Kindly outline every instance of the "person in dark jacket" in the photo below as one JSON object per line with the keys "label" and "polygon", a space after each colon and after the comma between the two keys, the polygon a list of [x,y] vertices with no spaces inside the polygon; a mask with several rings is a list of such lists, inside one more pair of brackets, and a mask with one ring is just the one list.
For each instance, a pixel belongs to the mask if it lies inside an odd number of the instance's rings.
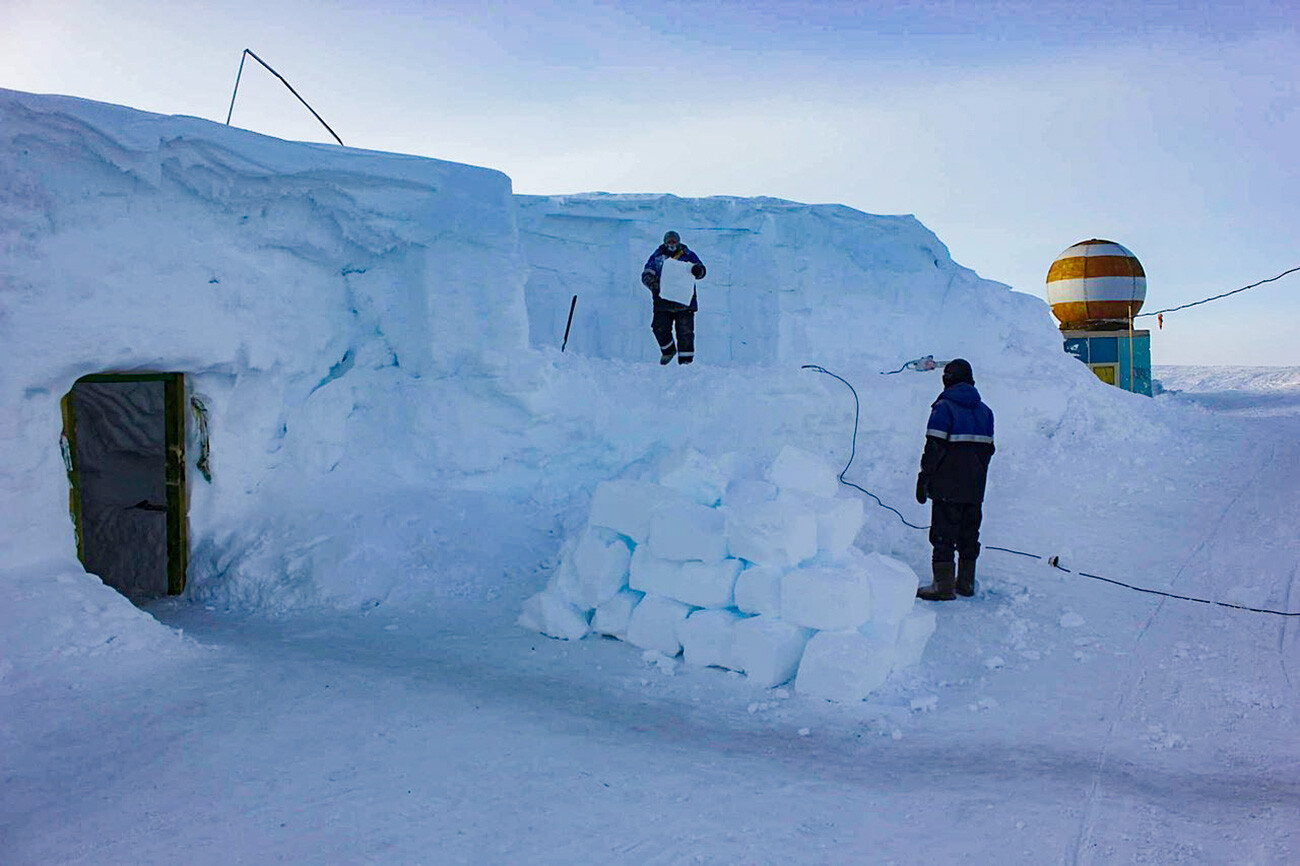
{"label": "person in dark jacket", "polygon": [[932,583],[917,590],[917,597],[927,600],[953,600],[957,595],[972,596],[975,591],[975,568],[980,549],[979,537],[988,466],[994,451],[994,417],[974,386],[973,371],[968,361],[959,358],[946,363],[943,373],[944,390],[932,405],[916,491],[918,504],[933,500],[929,538],[932,545]]}
{"label": "person in dark jacket", "polygon": [[641,281],[653,296],[653,315],[651,327],[661,351],[660,365],[666,365],[676,356],[680,365],[692,363],[694,356],[694,315],[698,308],[697,300],[693,287],[689,300],[661,295],[661,279],[666,262],[679,262],[690,265],[690,274],[697,282],[706,276],[706,268],[697,255],[683,244],[677,231],[668,231],[664,236],[663,242],[648,259],[643,269]]}

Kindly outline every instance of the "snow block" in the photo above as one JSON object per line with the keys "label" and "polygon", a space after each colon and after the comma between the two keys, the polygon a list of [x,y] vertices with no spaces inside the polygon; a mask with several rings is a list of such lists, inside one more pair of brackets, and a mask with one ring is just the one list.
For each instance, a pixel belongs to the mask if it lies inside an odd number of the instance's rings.
{"label": "snow block", "polygon": [[781,578],[780,605],[782,618],[791,623],[805,627],[823,630],[856,629],[872,618],[872,591],[867,576],[858,570],[834,567],[810,567],[788,572]]}
{"label": "snow block", "polygon": [[681,652],[682,648],[678,635],[678,628],[692,611],[691,607],[675,600],[655,595],[647,594],[633,610],[628,626],[626,640],[630,643],[645,649],[655,650],[671,657]]}
{"label": "snow block", "polygon": [[839,556],[850,548],[865,523],[865,511],[861,500],[853,498],[836,498],[812,501],[812,509],[816,515],[818,532],[818,550],[832,556]]}
{"label": "snow block", "polygon": [[581,537],[572,556],[573,570],[576,585],[568,590],[569,599],[579,607],[589,610],[612,598],[627,585],[631,550],[620,534],[606,528],[588,527]]}
{"label": "snow block", "polygon": [[872,618],[883,622],[898,623],[914,609],[919,576],[905,563],[892,557],[877,553],[870,553],[858,558],[872,591]]}
{"label": "snow block", "polygon": [[630,588],[671,598],[698,607],[726,608],[732,606],[734,585],[743,563],[735,559],[725,559],[719,562],[703,562],[699,561],[677,562],[659,558],[649,551],[647,547],[638,547],[632,556]]}
{"label": "snow block", "polygon": [[768,616],[758,616],[737,621],[732,628],[732,644],[733,660],[749,679],[760,687],[771,688],[789,681],[796,674],[806,644],[814,632]]}
{"label": "snow block", "polygon": [[783,570],[770,566],[751,565],[739,573],[734,589],[734,603],[739,610],[748,614],[756,614],[776,617],[780,617],[780,584]]}
{"label": "snow block", "polygon": [[554,638],[569,640],[579,640],[586,636],[590,630],[586,613],[571,603],[558,592],[552,589],[547,589],[532,596],[524,603],[522,612],[517,621],[522,627],[533,630]]}
{"label": "snow block", "polygon": [[817,497],[826,498],[834,497],[839,490],[838,473],[822,460],[797,448],[786,445],[780,452],[769,468],[768,479],[783,491],[795,491]]}
{"label": "snow block", "polygon": [[925,647],[936,628],[937,618],[933,610],[917,609],[908,614],[899,622],[895,647],[894,670],[909,667],[921,663]]}
{"label": "snow block", "polygon": [[733,506],[727,509],[726,532],[728,550],[731,555],[761,565],[790,568],[816,555],[818,542],[817,518],[809,509],[788,498],[782,498],[775,501]]}
{"label": "snow block", "polygon": [[772,501],[777,498],[779,490],[774,484],[760,479],[742,478],[733,481],[728,487],[723,498],[723,505],[730,508],[742,508]]}
{"label": "snow block", "polygon": [[734,587],[743,564],[739,559],[728,558],[716,563],[692,561],[684,564],[679,572],[683,583],[677,592],[670,594],[673,598],[698,607],[727,608],[733,605]]}
{"label": "snow block", "polygon": [[865,636],[857,631],[822,631],[813,635],[805,648],[795,681],[796,692],[843,703],[861,701],[884,683],[893,667],[894,649],[892,642],[879,638]]}
{"label": "snow block", "polygon": [[651,517],[656,510],[680,501],[680,495],[657,484],[631,480],[610,480],[600,482],[593,493],[589,516],[589,525],[607,528],[624,535],[636,544],[645,543],[649,533]]}
{"label": "snow block", "polygon": [[630,568],[629,585],[631,589],[658,595],[667,596],[682,583],[680,572],[684,563],[663,559],[653,554],[648,546],[640,545],[635,548],[630,559]]}
{"label": "snow block", "polygon": [[719,467],[698,451],[689,449],[671,454],[659,464],[659,483],[664,487],[677,492],[696,504],[712,507],[719,503],[726,488],[726,479]]}
{"label": "snow block", "polygon": [[619,592],[613,597],[596,608],[591,621],[592,630],[599,634],[607,635],[625,640],[633,611],[643,597],[643,593],[625,589]]}
{"label": "snow block", "polygon": [[727,556],[726,520],[723,510],[683,501],[677,505],[657,511],[651,516],[647,545],[652,553],[663,559],[678,561],[696,560],[718,562]]}
{"label": "snow block", "polygon": [[678,636],[683,648],[685,662],[693,665],[721,667],[731,669],[739,669],[733,650],[734,626],[745,617],[732,610],[697,610],[690,614],[678,629]]}

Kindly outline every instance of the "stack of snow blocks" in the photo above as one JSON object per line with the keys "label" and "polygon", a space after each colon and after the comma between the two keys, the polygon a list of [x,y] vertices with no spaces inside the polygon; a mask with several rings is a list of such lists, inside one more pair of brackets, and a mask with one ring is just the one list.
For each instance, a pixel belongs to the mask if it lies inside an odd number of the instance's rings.
{"label": "stack of snow blocks", "polygon": [[594,489],[587,526],[563,545],[559,564],[545,589],[526,601],[518,624],[557,639],[578,640],[592,634],[611,636],[672,658],[683,653],[685,663],[737,670],[762,687],[776,687],[793,679],[796,692],[840,702],[862,701],[894,671],[918,663],[935,626],[935,613],[914,607],[918,576],[904,562],[854,546],[865,519],[861,499],[842,493],[835,471],[812,455],[786,446],[767,467],[743,467],[740,458],[712,461],[695,450],[672,454],[646,479],[605,480]]}

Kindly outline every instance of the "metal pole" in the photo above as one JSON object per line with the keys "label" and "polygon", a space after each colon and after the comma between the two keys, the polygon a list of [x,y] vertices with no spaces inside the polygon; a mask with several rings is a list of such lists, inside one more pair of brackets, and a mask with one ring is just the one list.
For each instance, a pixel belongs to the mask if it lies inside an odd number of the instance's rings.
{"label": "metal pole", "polygon": [[[285,85],[289,90],[319,121],[341,146],[345,144],[320,116],[283,77],[247,47],[243,54],[252,57]],[[233,112],[234,96],[232,94],[231,113]],[[242,75],[243,57],[241,57],[240,71]],[[227,126],[231,120],[228,113]],[[236,92],[238,87],[238,75],[237,77]]]}
{"label": "metal pole", "polygon": [[569,336],[570,330],[578,296],[575,294],[572,298],[562,346],[562,353],[566,349]]}

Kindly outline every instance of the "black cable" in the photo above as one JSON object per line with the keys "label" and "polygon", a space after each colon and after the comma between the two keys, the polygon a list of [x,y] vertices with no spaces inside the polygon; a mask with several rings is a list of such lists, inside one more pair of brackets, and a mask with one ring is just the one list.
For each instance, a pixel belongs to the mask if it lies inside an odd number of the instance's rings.
{"label": "black cable", "polygon": [[1053,556],[1047,560],[1052,567],[1065,572],[1109,583],[1136,591],[1181,600],[1220,606],[1252,612],[1272,614],[1282,616],[1300,616],[1300,612],[1288,612],[1269,609],[1256,608],[1240,605],[1186,596],[1135,586],[1111,579],[1079,571],[1075,572],[1060,565],[1059,557]]}
{"label": "black cable", "polygon": [[843,470],[839,473],[838,480],[845,485],[855,488],[873,499],[878,505],[896,514],[905,525],[918,530],[925,530],[930,527],[919,526],[910,522],[896,509],[884,503],[879,497],[862,487],[852,482],[846,481],[844,477],[852,463],[856,452],[856,437],[859,425],[860,403],[857,392],[848,381],[818,365],[803,365],[802,369],[810,369],[824,373],[842,382],[849,388],[853,395],[855,403],[855,412],[852,444],[850,458]]}
{"label": "black cable", "polygon": [[344,146],[342,141],[323,119],[288,82],[284,77],[271,67],[250,49],[246,48],[241,56],[241,60],[226,124],[229,125],[233,110],[234,104],[245,59],[250,56],[281,81],[298,100],[307,108],[335,139],[340,146]]}
{"label": "black cable", "polygon": [[1300,270],[1300,266],[1285,271],[1276,276],[1218,295],[1198,301],[1172,308],[1136,314],[1134,318],[1157,315],[1169,312],[1178,311],[1223,298],[1280,279],[1285,276]]}
{"label": "black cable", "polygon": [[[1053,556],[1045,559],[1053,568],[1144,593],[1181,600],[1226,607],[1245,611],[1285,616],[1300,616],[1300,612],[1289,612],[1252,607],[1186,596],[1135,586],[1108,578],[1083,572],[1075,572],[1060,565],[1059,556]],[[855,402],[855,412],[853,438],[850,459],[838,477],[839,481],[868,495],[880,506],[895,513],[905,525],[918,530],[925,530],[929,528],[910,523],[898,510],[885,504],[874,494],[858,485],[845,480],[843,476],[852,464],[856,451],[856,438],[859,422],[860,402],[856,391],[848,381],[818,365],[803,365],[801,369],[810,369],[832,376],[845,384],[853,394]],[[983,548],[1041,560],[1046,557],[1037,554],[986,544]]]}

